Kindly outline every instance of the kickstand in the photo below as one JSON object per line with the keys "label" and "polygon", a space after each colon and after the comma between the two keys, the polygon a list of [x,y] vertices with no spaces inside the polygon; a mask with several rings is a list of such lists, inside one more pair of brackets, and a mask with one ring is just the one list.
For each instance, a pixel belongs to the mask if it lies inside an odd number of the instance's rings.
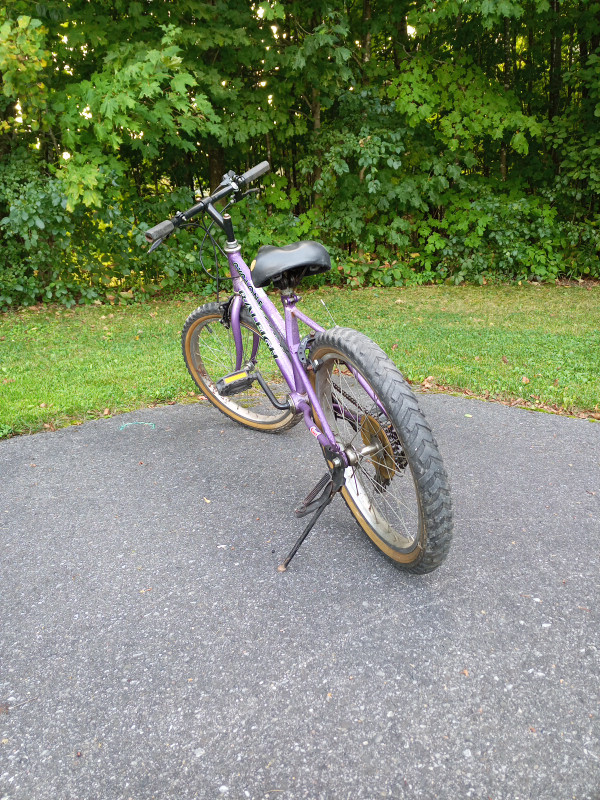
{"label": "kickstand", "polygon": [[333,494],[325,498],[324,502],[318,507],[310,521],[294,545],[292,549],[282,564],[279,565],[278,570],[280,572],[286,571],[289,564],[303,542],[321,514],[333,498]]}
{"label": "kickstand", "polygon": [[[344,483],[344,465],[339,457],[335,456],[332,460],[333,466],[330,473],[326,473],[309,494],[300,507],[295,512],[297,516],[304,516],[314,510],[314,514],[284,561],[278,568],[278,572],[284,572],[322,513],[332,500],[335,494],[340,490]],[[317,496],[323,490],[321,494]]]}

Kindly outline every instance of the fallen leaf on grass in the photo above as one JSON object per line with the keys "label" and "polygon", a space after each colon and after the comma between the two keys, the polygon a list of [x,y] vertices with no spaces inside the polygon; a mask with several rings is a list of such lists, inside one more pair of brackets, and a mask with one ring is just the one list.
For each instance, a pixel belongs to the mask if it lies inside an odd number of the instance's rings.
{"label": "fallen leaf on grass", "polygon": [[508,364],[509,364],[509,362],[507,358],[503,354],[502,359],[503,363]]}
{"label": "fallen leaf on grass", "polygon": [[524,384],[528,384],[530,383],[530,379],[528,377],[524,376],[522,378],[522,383]]}
{"label": "fallen leaf on grass", "polygon": [[[543,411],[558,415],[591,420],[600,421],[600,412],[592,412],[562,407],[556,403],[537,402],[520,397],[508,399],[497,396],[493,396],[488,392],[483,393],[474,391],[458,386],[450,384],[438,383],[431,387],[424,383],[420,385],[422,391],[430,390],[463,396],[468,398],[483,399],[509,407],[519,406],[529,410]],[[407,379],[408,383],[412,385],[414,381]]]}

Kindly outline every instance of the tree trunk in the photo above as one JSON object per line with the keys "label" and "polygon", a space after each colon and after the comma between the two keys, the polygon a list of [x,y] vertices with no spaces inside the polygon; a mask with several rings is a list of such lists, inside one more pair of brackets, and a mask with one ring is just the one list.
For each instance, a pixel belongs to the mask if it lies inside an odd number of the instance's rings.
{"label": "tree trunk", "polygon": [[533,66],[534,34],[533,28],[529,27],[528,30],[528,44],[527,61],[526,61],[528,73],[527,80],[527,114],[531,116],[531,99],[533,95],[533,80],[532,82]]}
{"label": "tree trunk", "polygon": [[559,113],[560,100],[560,93],[562,85],[561,62],[561,54],[562,38],[560,28],[560,0],[551,0],[551,6],[553,13],[553,19],[550,50],[549,77],[548,118],[550,120]]}
{"label": "tree trunk", "polygon": [[[574,27],[571,27],[569,37],[568,60],[568,69],[570,73],[573,63],[573,59],[575,36],[575,31]],[[572,91],[573,85],[572,81],[568,83],[567,98],[567,103],[570,107],[572,100]]]}
{"label": "tree trunk", "polygon": [[393,42],[393,56],[395,69],[399,71],[401,62],[405,59],[410,47],[410,43],[408,33],[408,28],[407,17],[403,16],[397,26],[397,31],[396,36]]}
{"label": "tree trunk", "polygon": [[270,164],[272,163],[271,148],[270,141],[270,137],[268,133],[267,132],[265,136],[266,142],[267,160]]}
{"label": "tree trunk", "polygon": [[209,163],[210,185],[210,191],[212,191],[220,185],[224,172],[224,157],[223,148],[219,145],[215,145],[209,149]]}
{"label": "tree trunk", "polygon": [[363,0],[363,30],[365,31],[362,44],[363,51],[363,55],[362,59],[364,64],[370,62],[371,58],[372,32],[371,34],[371,7],[370,0]]}
{"label": "tree trunk", "polygon": [[312,92],[311,105],[311,109],[313,121],[313,129],[315,132],[319,130],[321,126],[321,110],[320,95],[318,89],[315,87],[313,87]]}
{"label": "tree trunk", "polygon": [[[589,54],[589,42],[587,36],[587,32],[585,28],[583,20],[584,10],[584,6],[583,2],[579,2],[579,18],[580,20],[577,32],[580,66],[583,70],[586,67]],[[581,91],[582,101],[585,103],[589,97],[589,89],[586,84],[581,84]]]}
{"label": "tree trunk", "polygon": [[[511,39],[511,31],[510,20],[506,15],[504,18],[503,42],[504,56],[504,88],[505,92],[509,91],[511,87],[511,58],[512,54]],[[500,155],[500,164],[501,180],[506,182],[507,176],[507,145],[504,141],[501,146]]]}
{"label": "tree trunk", "polygon": [[[320,94],[317,88],[313,86],[312,93],[311,103],[313,122],[313,129],[315,138],[317,137],[321,126],[321,111]],[[314,183],[321,179],[322,171],[320,163],[318,163],[314,172]],[[315,154],[317,159],[320,159],[321,155],[320,151],[318,148]],[[317,203],[321,195],[315,194],[315,203]]]}
{"label": "tree trunk", "polygon": [[[291,163],[293,187],[297,189],[299,188],[298,182],[298,178],[296,170],[297,154],[296,137],[292,137],[291,142]],[[298,196],[299,200],[298,204],[294,210],[294,214],[300,214],[304,212],[304,203],[302,193],[298,192]]]}
{"label": "tree trunk", "polygon": [[[596,10],[596,15],[594,29],[594,33],[590,36],[591,54],[597,54],[597,52],[600,47],[600,10]],[[598,9],[597,5],[595,9]]]}

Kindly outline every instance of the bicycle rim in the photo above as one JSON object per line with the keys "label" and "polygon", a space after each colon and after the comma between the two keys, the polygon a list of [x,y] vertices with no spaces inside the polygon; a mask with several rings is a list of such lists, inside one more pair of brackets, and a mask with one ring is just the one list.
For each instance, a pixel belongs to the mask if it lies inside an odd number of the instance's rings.
{"label": "bicycle rim", "polygon": [[[327,420],[337,440],[357,461],[345,470],[345,484],[342,493],[351,511],[361,526],[378,547],[395,561],[410,562],[420,555],[423,530],[422,513],[419,494],[411,468],[405,455],[394,415],[387,410],[380,394],[380,387],[344,353],[331,350],[325,354],[315,353],[321,363],[316,378],[317,394]],[[370,450],[367,455],[361,455],[361,451]]]}
{"label": "bicycle rim", "polygon": [[[222,313],[220,307],[215,306],[199,309],[188,318],[183,335],[183,347],[185,360],[193,379],[209,400],[228,416],[240,423],[256,429],[275,430],[287,428],[294,417],[290,411],[278,409],[273,406],[258,383],[254,383],[250,388],[231,396],[223,396],[218,392],[216,384],[220,379],[236,370],[236,350],[232,330],[221,323]],[[254,326],[242,314],[241,327],[243,351],[241,368],[251,372],[258,368],[274,395],[280,402],[284,401],[289,390],[267,348]]]}

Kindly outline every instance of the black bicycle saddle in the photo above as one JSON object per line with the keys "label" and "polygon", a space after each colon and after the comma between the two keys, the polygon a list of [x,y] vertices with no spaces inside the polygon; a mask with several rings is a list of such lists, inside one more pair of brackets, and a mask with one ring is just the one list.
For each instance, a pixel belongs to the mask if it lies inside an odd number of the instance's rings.
{"label": "black bicycle saddle", "polygon": [[251,267],[254,286],[261,288],[273,283],[281,288],[295,285],[302,277],[325,272],[331,270],[331,261],[330,256],[325,247],[318,242],[310,241],[302,241],[280,247],[267,245],[259,248],[256,258]]}

